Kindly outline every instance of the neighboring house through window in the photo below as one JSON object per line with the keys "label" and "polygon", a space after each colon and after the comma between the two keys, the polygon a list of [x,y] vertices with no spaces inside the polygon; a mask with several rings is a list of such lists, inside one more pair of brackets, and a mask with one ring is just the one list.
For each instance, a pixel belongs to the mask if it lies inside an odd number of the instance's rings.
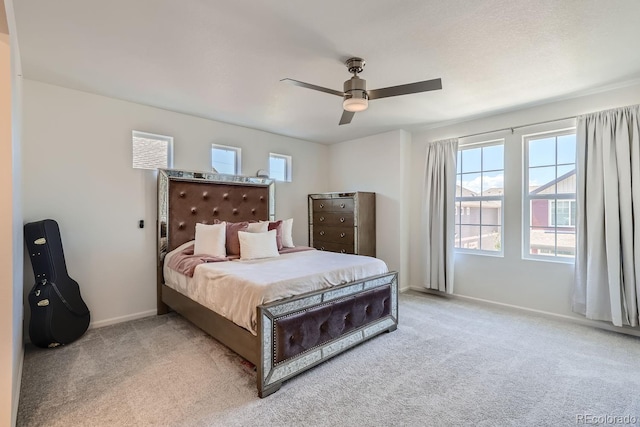
{"label": "neighboring house through window", "polygon": [[502,253],[503,236],[504,166],[504,140],[499,140],[466,146],[462,145],[458,151],[456,192],[455,203],[455,248],[460,251],[469,251],[481,253]]}
{"label": "neighboring house through window", "polygon": [[525,227],[524,236],[524,255],[529,258],[573,258],[575,254],[576,192],[576,137],[574,129],[524,136],[525,150],[525,171],[524,220]]}
{"label": "neighboring house through window", "polygon": [[576,223],[576,200],[559,200],[555,201],[551,200],[549,204],[550,210],[549,208],[550,225],[554,225],[560,227],[575,227]]}
{"label": "neighboring house through window", "polygon": [[142,132],[133,130],[132,133],[132,162],[133,168],[146,169],[161,169],[173,167],[173,137]]}

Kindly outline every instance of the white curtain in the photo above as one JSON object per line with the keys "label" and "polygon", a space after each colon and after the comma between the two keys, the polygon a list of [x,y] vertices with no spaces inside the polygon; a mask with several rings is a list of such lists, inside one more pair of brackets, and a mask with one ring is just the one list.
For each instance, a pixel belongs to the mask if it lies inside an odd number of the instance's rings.
{"label": "white curtain", "polygon": [[640,225],[636,228],[634,218],[640,218],[640,105],[636,105],[577,117],[577,226],[576,271],[572,304],[573,310],[591,319],[610,321],[617,326],[628,325],[637,327],[640,286]]}
{"label": "white curtain", "polygon": [[453,273],[454,259],[453,255],[454,237],[454,203],[458,139],[450,139],[427,144],[425,176],[422,207],[423,245],[425,287],[449,293],[453,293]]}

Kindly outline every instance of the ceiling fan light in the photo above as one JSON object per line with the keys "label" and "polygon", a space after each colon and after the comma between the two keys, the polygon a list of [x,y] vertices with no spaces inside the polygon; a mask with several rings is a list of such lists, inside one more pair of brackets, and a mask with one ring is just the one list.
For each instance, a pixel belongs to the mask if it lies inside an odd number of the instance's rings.
{"label": "ceiling fan light", "polygon": [[348,98],[343,101],[343,109],[350,112],[358,112],[366,110],[368,107],[368,100],[365,98]]}

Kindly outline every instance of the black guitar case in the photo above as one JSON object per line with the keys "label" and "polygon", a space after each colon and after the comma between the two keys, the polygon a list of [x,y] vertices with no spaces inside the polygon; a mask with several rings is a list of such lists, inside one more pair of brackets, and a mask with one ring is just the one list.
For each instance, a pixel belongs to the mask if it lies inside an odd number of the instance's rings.
{"label": "black guitar case", "polygon": [[53,347],[70,343],[84,334],[88,328],[90,320],[90,311],[81,297],[78,283],[68,276],[59,228],[56,221],[49,219],[30,223],[24,226],[25,241],[30,257],[36,281],[28,296],[31,312],[31,318],[29,328],[30,339],[33,344],[40,347]]}

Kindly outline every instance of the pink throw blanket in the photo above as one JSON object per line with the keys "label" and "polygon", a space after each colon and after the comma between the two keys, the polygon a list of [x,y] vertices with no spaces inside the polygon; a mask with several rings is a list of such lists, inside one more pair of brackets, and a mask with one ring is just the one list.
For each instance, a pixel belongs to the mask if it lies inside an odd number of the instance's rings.
{"label": "pink throw blanket", "polygon": [[[216,257],[198,254],[194,254],[194,245],[190,245],[181,251],[171,256],[167,265],[169,268],[189,277],[193,277],[196,266],[204,263],[228,261],[241,258],[237,255],[225,257]],[[284,254],[311,250],[315,250],[314,248],[302,246],[290,248],[284,248],[279,251],[280,254]]]}
{"label": "pink throw blanket", "polygon": [[193,277],[194,271],[196,266],[203,263],[229,261],[232,257],[216,257],[198,254],[194,256],[194,245],[190,245],[178,253],[174,254],[170,259],[167,265],[170,268],[189,277]]}

